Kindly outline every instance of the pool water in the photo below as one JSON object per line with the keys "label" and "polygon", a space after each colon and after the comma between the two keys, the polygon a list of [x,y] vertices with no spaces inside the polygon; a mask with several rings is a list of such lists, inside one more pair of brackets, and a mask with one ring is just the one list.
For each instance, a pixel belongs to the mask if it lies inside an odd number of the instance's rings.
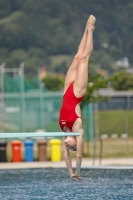
{"label": "pool water", "polygon": [[74,181],[69,178],[68,173],[66,168],[57,168],[59,169],[51,168],[39,169],[25,169],[15,170],[0,170],[0,200],[46,200],[44,199],[51,200],[110,200],[133,200],[133,169],[82,169],[81,172],[82,176],[85,178],[84,180]]}

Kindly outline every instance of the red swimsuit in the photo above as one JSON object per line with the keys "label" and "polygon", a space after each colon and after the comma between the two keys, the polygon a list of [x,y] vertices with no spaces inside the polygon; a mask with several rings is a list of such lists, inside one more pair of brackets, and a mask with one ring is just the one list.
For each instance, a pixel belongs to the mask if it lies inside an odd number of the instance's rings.
{"label": "red swimsuit", "polygon": [[75,110],[76,106],[84,97],[84,96],[79,98],[74,95],[74,86],[73,88],[74,82],[72,82],[67,89],[67,90],[64,95],[63,97],[63,101],[62,106],[60,110],[59,123],[62,130],[63,132],[64,130],[64,126],[68,127],[72,132],[72,128],[74,123],[77,119],[77,118],[81,118],[76,114]]}

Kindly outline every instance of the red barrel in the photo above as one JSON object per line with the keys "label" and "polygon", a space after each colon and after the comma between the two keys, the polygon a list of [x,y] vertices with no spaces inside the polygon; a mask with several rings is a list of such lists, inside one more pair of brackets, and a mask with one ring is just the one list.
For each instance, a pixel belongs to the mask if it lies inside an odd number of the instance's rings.
{"label": "red barrel", "polygon": [[15,162],[21,162],[21,141],[17,140],[15,140],[11,142],[12,146],[12,161]]}

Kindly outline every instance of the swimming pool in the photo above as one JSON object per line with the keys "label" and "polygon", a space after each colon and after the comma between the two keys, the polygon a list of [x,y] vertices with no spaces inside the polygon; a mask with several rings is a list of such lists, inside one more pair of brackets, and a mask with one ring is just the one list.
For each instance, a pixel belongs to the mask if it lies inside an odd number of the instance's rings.
{"label": "swimming pool", "polygon": [[0,200],[39,200],[37,199],[44,200],[44,199],[51,200],[79,200],[77,199],[84,200],[133,200],[133,169],[111,169],[106,168],[104,169],[94,168],[82,169],[81,172],[82,176],[86,179],[82,180],[84,181],[80,180],[75,182],[68,177],[67,168],[42,168],[40,169],[17,169],[13,170],[13,169],[0,170]]}

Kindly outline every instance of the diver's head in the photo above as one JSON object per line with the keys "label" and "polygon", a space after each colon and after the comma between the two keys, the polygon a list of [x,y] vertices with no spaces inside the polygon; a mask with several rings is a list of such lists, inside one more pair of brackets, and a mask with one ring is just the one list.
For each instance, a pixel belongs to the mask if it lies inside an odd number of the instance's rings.
{"label": "diver's head", "polygon": [[65,142],[65,143],[68,148],[69,149],[73,151],[76,151],[77,150],[76,146],[77,144],[76,137],[72,136],[67,136],[67,137],[64,142]]}

